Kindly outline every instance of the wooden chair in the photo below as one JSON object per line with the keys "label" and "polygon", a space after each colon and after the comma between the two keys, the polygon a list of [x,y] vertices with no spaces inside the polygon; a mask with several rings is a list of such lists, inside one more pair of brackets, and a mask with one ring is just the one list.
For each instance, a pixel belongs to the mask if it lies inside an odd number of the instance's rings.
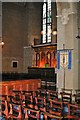
{"label": "wooden chair", "polygon": [[13,90],[13,96],[15,97],[16,101],[20,101],[22,98],[22,91],[20,90]]}
{"label": "wooden chair", "polygon": [[10,103],[10,107],[9,118],[14,119],[12,118],[19,119],[21,120],[22,118],[22,109],[20,104]]}
{"label": "wooden chair", "polygon": [[22,99],[25,99],[27,95],[28,96],[33,96],[33,91],[30,91],[22,90]]}
{"label": "wooden chair", "polygon": [[60,119],[64,116],[62,115],[63,103],[61,101],[57,100],[55,100],[49,99],[50,103],[50,106],[48,111],[49,113],[50,114],[54,116],[56,117],[54,118],[59,118]]}
{"label": "wooden chair", "polygon": [[80,104],[80,93],[74,95],[75,97],[75,102],[76,104]]}
{"label": "wooden chair", "polygon": [[9,95],[8,98],[8,103],[21,104],[22,104],[21,91],[13,91],[13,94]]}
{"label": "wooden chair", "polygon": [[8,118],[8,105],[7,100],[0,100],[0,116],[2,116],[6,118]]}
{"label": "wooden chair", "polygon": [[48,110],[44,112],[41,113],[45,116],[44,117],[45,120],[50,119],[51,120],[52,119],[57,120],[61,120],[63,118],[62,113],[62,102],[60,102],[57,100],[55,100],[49,99],[50,102],[50,106]]}
{"label": "wooden chair", "polygon": [[75,98],[75,102],[76,104],[80,104],[80,90],[74,90],[77,92],[73,95]]}
{"label": "wooden chair", "polygon": [[76,90],[76,94],[80,94],[80,89],[76,89],[75,92]]}
{"label": "wooden chair", "polygon": [[52,90],[56,91],[56,86],[55,82],[49,81],[47,83],[47,90],[51,90],[54,91]]}
{"label": "wooden chair", "polygon": [[48,90],[48,98],[51,99],[49,98],[54,99],[58,99],[58,91]]}
{"label": "wooden chair", "polygon": [[38,110],[36,110],[28,108],[24,108],[25,118],[24,120],[26,120],[30,118],[32,120],[34,119],[39,120],[40,116],[40,111]]}
{"label": "wooden chair", "polygon": [[22,99],[22,103],[23,102],[25,107],[32,108],[33,108],[34,104],[34,100],[32,94],[33,93],[28,93],[28,92],[24,94],[24,98]]}
{"label": "wooden chair", "polygon": [[42,97],[40,96],[45,97],[47,96],[47,91],[44,89],[39,89],[36,91],[39,98],[39,96]]}
{"label": "wooden chair", "polygon": [[43,116],[43,120],[53,120],[51,119],[56,120],[62,120],[63,117],[61,116],[57,116],[48,112],[43,112],[41,113]]}
{"label": "wooden chair", "polygon": [[62,89],[62,92],[59,94],[61,94],[61,98],[63,102],[67,102],[72,103],[72,90],[70,89]]}
{"label": "wooden chair", "polygon": [[71,119],[80,120],[80,107],[76,104],[68,104],[68,113],[67,118],[70,120]]}
{"label": "wooden chair", "polygon": [[72,94],[72,89],[66,89],[62,88],[61,90],[63,91],[61,92],[70,93]]}
{"label": "wooden chair", "polygon": [[63,117],[65,117],[68,113],[68,104],[71,103],[72,103],[72,90],[70,89],[62,89],[62,92],[60,93],[61,95],[61,100],[63,104],[63,108],[62,113],[63,111]]}
{"label": "wooden chair", "polygon": [[6,95],[0,94],[0,100],[7,100],[8,96]]}
{"label": "wooden chair", "polygon": [[35,97],[35,104],[34,108],[41,111],[46,111],[46,107],[47,103],[46,102],[46,98],[44,97]]}

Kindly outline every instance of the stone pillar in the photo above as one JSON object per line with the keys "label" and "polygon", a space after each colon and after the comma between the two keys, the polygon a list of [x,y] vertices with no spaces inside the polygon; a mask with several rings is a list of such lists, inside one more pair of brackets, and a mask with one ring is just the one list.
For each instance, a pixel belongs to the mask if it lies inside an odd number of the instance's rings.
{"label": "stone pillar", "polygon": [[2,46],[1,44],[2,40],[2,2],[0,0],[0,73],[2,73]]}
{"label": "stone pillar", "polygon": [[[1,46],[2,38],[2,2],[0,0],[0,81],[2,81],[2,77],[1,72],[2,74],[2,44]],[[0,85],[0,93],[2,93],[2,87]]]}
{"label": "stone pillar", "polygon": [[80,11],[79,13],[80,7],[80,2],[78,3],[77,4],[77,16],[78,14],[77,19],[77,30],[78,28],[77,37],[76,35],[78,42],[78,65],[79,63],[78,68],[78,89],[80,89]]}
{"label": "stone pillar", "polygon": [[[63,44],[65,44],[65,49],[73,49],[72,52],[72,67],[70,71],[68,68],[65,68],[65,88],[69,89],[73,89],[73,90],[78,88],[78,40],[76,39],[77,29],[77,16],[76,7],[77,9],[76,3],[72,3],[70,2],[68,7],[64,8],[66,7],[64,7],[62,9],[58,7],[61,7],[61,6],[57,5],[58,8],[56,9],[58,10],[57,13],[58,13],[57,20],[57,31],[58,29],[57,34],[57,48],[58,50],[63,48]],[[64,69],[62,68],[59,70],[57,70],[57,86],[59,89],[63,88],[64,84]],[[62,5],[63,6],[64,6],[64,4],[63,2]],[[62,12],[58,12],[59,10]]]}

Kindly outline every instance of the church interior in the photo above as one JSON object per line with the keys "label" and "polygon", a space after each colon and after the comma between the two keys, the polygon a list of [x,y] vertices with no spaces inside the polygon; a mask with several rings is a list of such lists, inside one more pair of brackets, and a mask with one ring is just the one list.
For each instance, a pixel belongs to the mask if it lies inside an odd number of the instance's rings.
{"label": "church interior", "polygon": [[20,1],[14,2],[0,2],[0,120],[35,120],[47,120],[45,119],[54,120],[80,120],[80,1],[66,1],[61,2],[58,0],[52,2],[51,0],[44,0],[41,2],[18,2]]}

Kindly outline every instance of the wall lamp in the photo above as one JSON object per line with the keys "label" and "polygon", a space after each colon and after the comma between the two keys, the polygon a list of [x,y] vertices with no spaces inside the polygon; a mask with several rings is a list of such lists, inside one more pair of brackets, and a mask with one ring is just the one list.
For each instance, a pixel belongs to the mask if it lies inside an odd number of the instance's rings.
{"label": "wall lamp", "polygon": [[1,40],[0,44],[2,47],[3,49],[4,44],[3,40],[2,42]]}
{"label": "wall lamp", "polygon": [[[51,30],[46,34],[51,34],[55,36],[56,34],[57,36],[57,30]],[[41,31],[42,36],[44,33],[45,35],[45,31]]]}

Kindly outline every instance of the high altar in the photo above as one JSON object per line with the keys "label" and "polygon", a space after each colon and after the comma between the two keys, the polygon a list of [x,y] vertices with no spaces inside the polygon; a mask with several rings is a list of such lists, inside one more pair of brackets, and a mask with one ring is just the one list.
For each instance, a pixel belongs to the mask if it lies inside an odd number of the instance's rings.
{"label": "high altar", "polygon": [[56,53],[57,49],[56,51],[57,47],[57,44],[56,44],[52,43],[54,44],[49,44],[43,45],[45,44],[41,45],[36,45],[31,47],[34,48],[34,58],[33,67],[46,68],[46,67],[51,68],[56,68],[57,66],[57,51]]}

